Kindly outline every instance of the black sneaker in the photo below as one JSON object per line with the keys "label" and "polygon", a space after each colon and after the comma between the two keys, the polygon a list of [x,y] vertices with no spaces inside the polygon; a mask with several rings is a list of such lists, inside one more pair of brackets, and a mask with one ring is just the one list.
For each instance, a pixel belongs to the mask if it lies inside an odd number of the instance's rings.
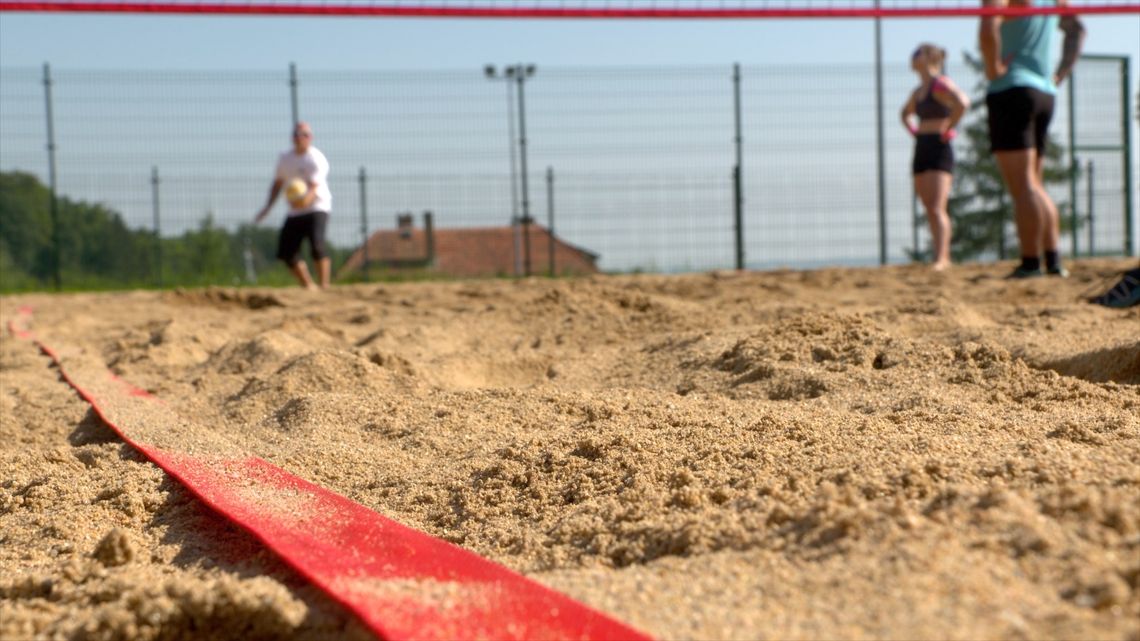
{"label": "black sneaker", "polygon": [[1060,265],[1048,268],[1045,273],[1050,276],[1054,276],[1062,278],[1069,278],[1070,272],[1064,267]]}
{"label": "black sneaker", "polygon": [[1010,280],[1028,279],[1031,278],[1042,277],[1045,273],[1039,268],[1034,270],[1028,269],[1022,266],[1019,266],[1004,278]]}
{"label": "black sneaker", "polygon": [[1118,283],[1103,295],[1090,299],[1092,303],[1116,309],[1123,309],[1133,306],[1140,305],[1140,268],[1126,272]]}

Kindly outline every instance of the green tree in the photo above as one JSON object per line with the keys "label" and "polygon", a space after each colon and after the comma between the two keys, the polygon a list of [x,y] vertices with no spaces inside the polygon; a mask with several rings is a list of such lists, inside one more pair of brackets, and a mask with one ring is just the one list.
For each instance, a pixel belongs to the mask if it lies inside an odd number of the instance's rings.
{"label": "green tree", "polygon": [[[278,229],[245,224],[234,233],[217,225],[211,212],[206,214],[197,227],[176,237],[157,238],[151,230],[129,228],[119,213],[103,205],[61,198],[57,199],[62,280],[66,289],[87,289],[149,287],[158,283],[157,249],[161,243],[164,286],[185,286],[249,284],[246,266],[251,262],[258,285],[290,285],[294,279],[275,257]],[[32,174],[21,172],[0,172],[0,291],[43,289],[52,286],[54,253],[49,189]],[[345,251],[329,247],[335,262],[342,261]]]}
{"label": "green tree", "polygon": [[45,286],[52,275],[52,250],[49,190],[33,175],[21,172],[1,172],[0,177],[0,256],[4,256],[0,263],[0,286],[4,289],[22,288],[34,282]]}
{"label": "green tree", "polygon": [[[58,197],[57,201],[59,258],[61,274],[68,286],[99,287],[111,284],[134,285],[145,283],[154,266],[148,247],[153,247],[153,236],[130,230],[118,213],[104,206]],[[53,241],[49,189],[34,176],[23,172],[2,172],[0,176],[0,244],[4,257],[1,262],[0,287],[10,289],[45,286],[53,280],[53,257],[55,249]]]}
{"label": "green tree", "polygon": [[213,213],[208,211],[200,221],[197,229],[184,232],[180,237],[164,240],[164,255],[168,257],[166,263],[170,276],[169,280],[173,283],[193,285],[230,284],[241,275],[237,264],[232,260],[233,250],[231,237],[226,231],[215,224]]}

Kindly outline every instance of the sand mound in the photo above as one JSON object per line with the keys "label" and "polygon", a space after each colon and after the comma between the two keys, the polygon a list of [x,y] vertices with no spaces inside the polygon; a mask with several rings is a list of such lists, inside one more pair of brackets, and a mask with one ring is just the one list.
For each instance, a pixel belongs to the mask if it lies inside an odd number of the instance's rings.
{"label": "sand mound", "polygon": [[279,366],[282,362],[309,352],[309,345],[292,334],[277,329],[259,334],[254,339],[231,341],[210,355],[205,367],[212,372],[227,374],[242,374],[260,371],[267,368]]}
{"label": "sand mound", "polygon": [[352,402],[346,402],[356,396],[382,396],[396,393],[403,387],[399,375],[360,354],[336,350],[318,350],[288,360],[280,368],[264,377],[252,377],[239,392],[226,400],[225,408],[231,418],[247,422],[257,422],[272,412],[277,418],[295,416],[317,394],[331,400],[326,404],[340,413],[351,412]]}
{"label": "sand mound", "polygon": [[1093,351],[1076,356],[1043,363],[1045,367],[1067,376],[1071,376],[1094,382],[1104,382],[1113,381],[1125,384],[1140,385],[1140,341],[1125,345]]}
{"label": "sand mound", "polygon": [[187,290],[179,289],[167,295],[167,299],[173,303],[180,303],[194,305],[213,305],[221,307],[239,307],[251,310],[256,310],[286,306],[281,297],[272,293],[262,292],[252,292],[247,290],[220,288],[211,288],[203,290]]}

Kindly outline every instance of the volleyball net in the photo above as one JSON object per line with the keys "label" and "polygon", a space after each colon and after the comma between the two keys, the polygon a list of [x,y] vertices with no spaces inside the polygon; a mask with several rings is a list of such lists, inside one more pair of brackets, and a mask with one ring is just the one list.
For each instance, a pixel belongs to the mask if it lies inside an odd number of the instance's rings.
{"label": "volleyball net", "polygon": [[903,18],[1002,15],[1011,16],[1068,13],[1088,15],[1140,14],[1140,2],[1128,0],[1071,0],[1064,6],[984,6],[980,0],[722,0],[581,0],[559,1],[481,0],[210,0],[0,0],[0,11],[255,15],[359,16],[430,18],[606,19],[753,19],[776,18]]}

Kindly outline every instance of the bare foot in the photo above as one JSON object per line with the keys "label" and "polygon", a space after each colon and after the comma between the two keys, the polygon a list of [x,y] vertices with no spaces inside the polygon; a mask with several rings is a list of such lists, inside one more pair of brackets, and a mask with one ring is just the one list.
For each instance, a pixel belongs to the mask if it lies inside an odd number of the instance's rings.
{"label": "bare foot", "polygon": [[952,264],[948,261],[940,261],[932,264],[931,269],[936,272],[941,272],[946,270],[950,268]]}

